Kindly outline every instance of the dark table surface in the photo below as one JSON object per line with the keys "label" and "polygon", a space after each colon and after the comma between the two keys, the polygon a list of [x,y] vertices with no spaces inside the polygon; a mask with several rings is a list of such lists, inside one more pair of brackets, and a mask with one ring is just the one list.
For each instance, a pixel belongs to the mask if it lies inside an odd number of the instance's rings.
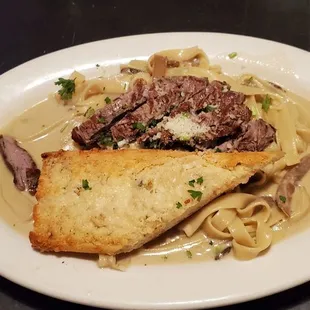
{"label": "dark table surface", "polygon": [[[85,0],[16,0],[6,1],[2,0],[0,12],[0,74],[24,62],[47,53],[82,43],[114,37],[135,34],[174,31],[197,31],[222,32],[255,36],[285,43],[310,51],[310,0],[261,0],[257,1],[229,0],[180,1],[159,0],[155,1]],[[22,310],[43,309],[50,309],[89,310],[93,308],[76,305],[56,300],[33,292],[12,283],[5,279],[0,277],[0,309],[18,309]],[[258,300],[238,305],[222,308],[226,310],[244,309],[310,309],[310,282],[291,290]]]}

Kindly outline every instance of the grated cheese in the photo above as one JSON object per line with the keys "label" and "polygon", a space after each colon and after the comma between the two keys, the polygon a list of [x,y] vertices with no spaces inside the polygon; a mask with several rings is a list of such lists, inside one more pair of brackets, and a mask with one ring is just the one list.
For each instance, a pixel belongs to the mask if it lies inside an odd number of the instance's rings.
{"label": "grated cheese", "polygon": [[207,128],[196,123],[192,121],[189,117],[184,117],[183,115],[179,115],[173,118],[168,117],[162,125],[163,128],[169,131],[177,138],[187,137],[185,139],[189,139],[195,136],[205,133],[207,130]]}

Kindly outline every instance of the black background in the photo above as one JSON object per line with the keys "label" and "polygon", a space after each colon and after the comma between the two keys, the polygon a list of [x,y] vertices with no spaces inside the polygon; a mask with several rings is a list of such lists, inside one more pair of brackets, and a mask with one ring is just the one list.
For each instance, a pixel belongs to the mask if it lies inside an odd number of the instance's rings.
{"label": "black background", "polygon": [[[102,39],[135,34],[174,31],[198,31],[221,32],[248,35],[264,38],[288,44],[310,51],[310,0],[244,0],[164,1],[76,0],[72,1],[62,0],[0,0],[0,74],[14,67],[38,56],[71,46]],[[59,301],[30,291],[20,287],[0,277],[0,309],[54,309],[85,310],[89,308]],[[225,310],[246,309],[310,309],[310,282],[288,291],[276,295],[252,302],[225,308]],[[294,268],[298,263],[298,256],[303,253],[296,253],[296,261],[289,266],[283,266],[283,273],[288,268]],[[206,290],[212,283],[212,279],[206,281]]]}

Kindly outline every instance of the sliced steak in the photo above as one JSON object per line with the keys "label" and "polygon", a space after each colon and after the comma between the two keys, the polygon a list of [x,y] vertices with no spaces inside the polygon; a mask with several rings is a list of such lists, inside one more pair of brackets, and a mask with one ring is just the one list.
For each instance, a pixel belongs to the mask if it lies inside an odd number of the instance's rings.
{"label": "sliced steak", "polygon": [[300,163],[293,167],[288,170],[282,179],[279,186],[277,190],[275,199],[278,207],[283,210],[283,212],[289,216],[291,215],[291,203],[293,195],[295,191],[295,188],[302,179],[310,169],[310,154],[301,159]]}
{"label": "sliced steak", "polygon": [[229,140],[218,146],[221,151],[227,152],[236,150],[237,151],[262,151],[275,140],[275,130],[272,126],[261,119],[257,120],[251,120],[250,122],[242,124],[241,129],[241,133],[234,138]]}
{"label": "sliced steak", "polygon": [[169,148],[180,144],[186,148],[203,150],[216,147],[223,151],[263,151],[275,138],[275,129],[262,120],[251,121],[251,110],[244,104],[245,95],[239,92],[231,91],[227,82],[213,81],[209,84],[208,79],[189,76],[178,76],[176,77],[168,77],[154,78],[152,83],[148,86],[141,81],[136,84],[132,90],[116,99],[113,103],[98,111],[90,119],[74,129],[72,133],[73,139],[83,145],[91,145],[96,142],[101,147],[106,148],[107,144],[121,147],[125,144],[136,141],[146,147],[154,147]]}
{"label": "sliced steak", "polygon": [[17,188],[21,191],[27,190],[31,195],[35,195],[40,174],[40,170],[38,169],[36,164],[30,155],[26,150],[19,146],[15,139],[9,136],[0,135],[0,152],[8,168],[10,169],[14,176],[14,183]]}
{"label": "sliced steak", "polygon": [[[217,81],[216,81],[211,89],[208,89],[206,93],[206,97],[204,105],[205,107],[203,112],[198,115],[198,123],[208,128],[207,137],[210,140],[215,140],[225,136],[234,134],[241,125],[250,121],[252,114],[249,108],[244,105],[245,95],[241,93],[228,90],[226,85]],[[221,83],[223,88],[221,90]]]}
{"label": "sliced steak", "polygon": [[101,132],[107,128],[114,120],[122,115],[127,112],[132,110],[143,104],[146,100],[145,94],[146,84],[143,79],[139,79],[135,84],[132,90],[122,95],[114,100],[111,104],[107,104],[104,108],[97,110],[93,116],[89,119],[84,122],[79,126],[73,128],[72,133],[72,139],[76,142],[81,145],[90,145],[96,142],[96,140]]}
{"label": "sliced steak", "polygon": [[188,100],[184,101],[180,106],[171,112],[172,118],[181,112],[189,112],[196,115],[198,113],[198,117],[191,117],[194,122],[206,128],[205,133],[195,137],[195,139],[204,143],[197,142],[197,146],[202,145],[202,149],[206,149],[206,145],[210,146],[210,142],[222,137],[225,136],[234,134],[243,123],[248,122],[251,118],[251,111],[244,105],[245,95],[238,92],[231,91],[228,84],[217,81],[212,81],[204,91],[196,94]]}
{"label": "sliced steak", "polygon": [[[239,130],[241,125],[250,121],[251,117],[251,111],[244,105],[245,95],[241,93],[230,91],[228,84],[217,81],[213,81],[204,89],[190,97],[185,96],[185,100],[172,110],[169,119],[165,119],[157,126],[164,130],[168,130],[173,136],[174,141],[178,141],[195,149],[199,149],[203,150],[212,147],[218,139],[226,136],[233,135]],[[147,132],[137,141],[145,142],[149,140],[161,139],[159,135],[153,136]],[[192,132],[188,132],[187,128],[191,128]],[[182,128],[184,128],[184,134],[182,134]],[[164,145],[164,140],[160,142]],[[177,128],[177,132],[173,128]]]}
{"label": "sliced steak", "polygon": [[127,114],[126,116],[111,127],[111,132],[115,141],[123,140],[132,141],[142,132],[140,130],[135,128],[134,124],[141,123],[146,126],[153,120],[157,120],[162,119],[164,115],[169,114],[171,110],[178,106],[183,101],[188,100],[196,94],[204,90],[208,84],[208,80],[189,76],[180,76],[182,77],[161,78],[155,79],[148,89],[147,102],[132,112]]}
{"label": "sliced steak", "polygon": [[[209,84],[201,92],[197,93],[197,92],[192,96],[188,98],[184,98],[183,102],[176,108],[170,113],[172,117],[182,112],[196,112],[203,109],[208,107],[212,110],[219,107],[219,104],[226,104],[226,102],[223,102],[223,97],[224,91],[229,90],[229,86],[225,83],[218,81],[213,81]],[[244,95],[240,93],[231,92],[231,93],[240,94],[240,105],[244,100]]]}

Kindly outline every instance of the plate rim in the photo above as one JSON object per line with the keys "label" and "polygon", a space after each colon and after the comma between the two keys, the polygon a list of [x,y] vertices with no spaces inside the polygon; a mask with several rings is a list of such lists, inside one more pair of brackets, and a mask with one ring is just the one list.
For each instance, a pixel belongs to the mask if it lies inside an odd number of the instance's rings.
{"label": "plate rim", "polygon": [[208,35],[208,34],[224,36],[232,37],[236,37],[248,39],[255,39],[253,40],[274,44],[281,45],[288,48],[307,54],[309,54],[310,52],[306,50],[293,45],[290,45],[286,43],[249,35],[229,33],[225,32],[209,31],[205,32],[205,31],[177,31],[173,32],[158,32],[142,33],[131,35],[126,35],[122,36],[96,40],[83,43],[56,50],[28,60],[0,74],[0,77],[9,73],[26,65],[30,64],[30,63],[39,59],[43,59],[48,56],[64,52],[64,51],[77,49],[88,45],[92,45],[97,43],[111,41],[127,39],[139,37],[155,36],[162,35],[187,35],[204,34]]}

